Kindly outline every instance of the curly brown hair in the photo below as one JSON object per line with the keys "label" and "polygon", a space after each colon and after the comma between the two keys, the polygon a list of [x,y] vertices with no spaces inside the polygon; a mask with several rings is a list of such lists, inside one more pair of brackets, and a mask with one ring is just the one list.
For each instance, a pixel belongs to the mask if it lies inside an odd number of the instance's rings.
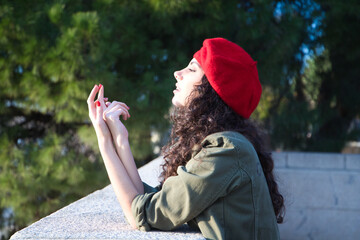
{"label": "curly brown hair", "polygon": [[176,107],[170,116],[173,123],[169,142],[162,149],[162,154],[166,162],[162,166],[163,171],[160,176],[162,185],[168,177],[177,175],[177,168],[184,165],[190,160],[192,152],[200,147],[201,141],[210,134],[223,131],[235,131],[240,133],[246,137],[253,145],[256,151],[260,161],[267,183],[278,223],[282,223],[284,214],[284,198],[279,192],[278,187],[273,174],[274,163],[270,152],[265,149],[260,129],[252,120],[245,119],[236,113],[222,100],[211,86],[204,74],[200,85],[196,86],[188,99],[192,99],[189,103],[187,107]]}

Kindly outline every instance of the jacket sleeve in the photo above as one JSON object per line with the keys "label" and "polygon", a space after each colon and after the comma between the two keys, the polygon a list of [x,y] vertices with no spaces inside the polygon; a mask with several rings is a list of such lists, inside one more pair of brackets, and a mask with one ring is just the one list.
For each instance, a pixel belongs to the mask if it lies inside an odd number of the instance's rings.
{"label": "jacket sleeve", "polygon": [[169,230],[177,227],[192,219],[213,203],[220,197],[224,196],[229,189],[229,185],[233,181],[235,176],[239,178],[240,175],[235,173],[240,170],[237,165],[237,152],[234,146],[226,143],[222,140],[213,142],[202,148],[201,151],[190,159],[186,165],[178,167],[177,172],[178,176],[169,177],[165,182],[161,190],[157,192],[146,193],[142,195],[137,195],[132,202],[132,212],[136,221],[139,230],[148,231],[152,228],[164,230]]}

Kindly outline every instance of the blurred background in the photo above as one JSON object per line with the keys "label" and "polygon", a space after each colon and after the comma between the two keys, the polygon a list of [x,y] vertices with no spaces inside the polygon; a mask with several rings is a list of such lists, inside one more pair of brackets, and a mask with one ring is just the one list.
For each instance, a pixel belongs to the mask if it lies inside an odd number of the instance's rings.
{"label": "blurred background", "polygon": [[168,115],[175,84],[173,72],[186,66],[205,38],[224,37],[239,44],[256,60],[263,89],[262,100],[253,116],[267,130],[273,151],[306,151],[360,153],[360,4],[358,0],[338,1],[305,0],[293,1],[247,0],[172,0],[122,0],[50,1],[0,0],[0,233],[1,239],[7,239],[10,234],[95,190],[106,186],[109,182],[98,149],[95,134],[88,118],[86,99],[94,84],[104,84],[105,94],[109,99],[126,102],[131,109],[131,118],[124,123],[128,129],[133,153],[138,165],[143,165],[157,156],[168,135],[169,127]]}

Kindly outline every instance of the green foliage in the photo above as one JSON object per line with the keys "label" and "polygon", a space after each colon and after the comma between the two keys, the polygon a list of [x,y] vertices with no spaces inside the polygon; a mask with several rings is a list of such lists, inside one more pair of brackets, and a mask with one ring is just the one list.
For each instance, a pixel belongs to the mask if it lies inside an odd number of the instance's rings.
{"label": "green foliage", "polygon": [[15,214],[15,219],[18,225],[28,224],[36,218],[39,218],[77,199],[83,195],[90,192],[96,187],[100,187],[106,182],[106,178],[105,174],[99,174],[98,169],[105,171],[102,163],[98,161],[94,162],[89,161],[85,154],[79,154],[76,149],[68,148],[67,144],[70,140],[75,145],[74,140],[69,136],[59,136],[53,133],[48,133],[45,138],[36,142],[24,143],[22,142],[15,145],[4,135],[1,137],[0,142],[4,147],[1,152],[0,159],[1,172],[0,179],[0,202],[1,206],[11,206]]}
{"label": "green foliage", "polygon": [[319,88],[318,106],[319,118],[319,127],[311,142],[322,142],[317,146],[311,148],[317,150],[326,151],[330,149],[337,151],[341,150],[346,140],[360,140],[359,131],[355,135],[350,131],[349,127],[356,117],[359,117],[360,109],[360,97],[359,93],[360,87],[360,83],[359,78],[360,74],[360,70],[357,66],[360,64],[360,49],[357,43],[360,41],[360,34],[356,29],[360,29],[360,16],[359,18],[360,4],[358,1],[352,1],[342,2],[331,0],[333,1],[319,1],[326,14],[324,20],[324,34],[321,39],[326,50],[326,54],[318,57],[316,61],[317,68],[316,73],[321,79],[321,84]]}
{"label": "green foliage", "polygon": [[[254,1],[186,0],[115,1],[109,0],[79,1],[62,0],[56,1],[39,1],[35,4],[19,0],[0,2],[0,139],[2,146],[0,153],[0,210],[10,207],[14,210],[17,228],[23,226],[108,183],[98,150],[94,131],[89,123],[86,100],[90,90],[94,84],[102,83],[105,87],[105,94],[109,99],[126,102],[131,109],[131,118],[125,122],[129,132],[132,149],[138,165],[154,158],[151,136],[155,132],[165,133],[169,127],[167,115],[175,82],[173,72],[186,66],[205,38],[223,36],[243,46],[258,62],[258,68],[263,88],[263,97],[253,117],[263,122],[271,135],[273,147],[286,149],[339,151],[347,139],[359,137],[354,132],[348,134],[347,130],[352,120],[360,112],[359,93],[359,46],[350,43],[360,40],[358,32],[353,30],[359,28],[359,3],[346,4],[335,1],[281,1],[259,0]],[[304,47],[308,49],[310,58],[304,68]]]}
{"label": "green foliage", "polygon": [[317,1],[314,5],[317,10],[311,12],[309,16],[314,23],[310,32],[311,37],[304,41],[312,58],[308,61],[304,70],[300,69],[295,71],[293,77],[288,79],[288,90],[283,94],[276,94],[276,105],[273,105],[273,117],[268,118],[271,122],[273,139],[277,143],[273,145],[287,149],[340,152],[344,147],[345,143],[350,140],[360,141],[359,126],[353,127],[360,112],[360,83],[359,79],[360,71],[357,67],[360,63],[360,49],[356,43],[360,41],[360,33],[354,29],[359,29],[360,25],[359,17],[360,5],[358,1],[353,1],[344,3],[337,1]]}

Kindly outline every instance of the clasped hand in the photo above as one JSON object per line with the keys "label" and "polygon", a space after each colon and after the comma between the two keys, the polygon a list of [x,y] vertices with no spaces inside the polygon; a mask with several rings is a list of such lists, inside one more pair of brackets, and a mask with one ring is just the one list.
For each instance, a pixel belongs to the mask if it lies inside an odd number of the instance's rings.
{"label": "clasped hand", "polygon": [[[131,117],[128,111],[130,108],[124,103],[115,101],[111,102],[106,101],[109,99],[104,98],[104,87],[100,84],[94,86],[87,100],[88,107],[89,111],[89,116],[96,132],[98,138],[103,139],[107,138],[112,136],[116,141],[116,138],[120,138],[123,140],[128,138],[128,132],[126,128],[120,120],[120,115],[125,120]],[[97,100],[95,100],[96,93],[97,95],[98,93]]]}

